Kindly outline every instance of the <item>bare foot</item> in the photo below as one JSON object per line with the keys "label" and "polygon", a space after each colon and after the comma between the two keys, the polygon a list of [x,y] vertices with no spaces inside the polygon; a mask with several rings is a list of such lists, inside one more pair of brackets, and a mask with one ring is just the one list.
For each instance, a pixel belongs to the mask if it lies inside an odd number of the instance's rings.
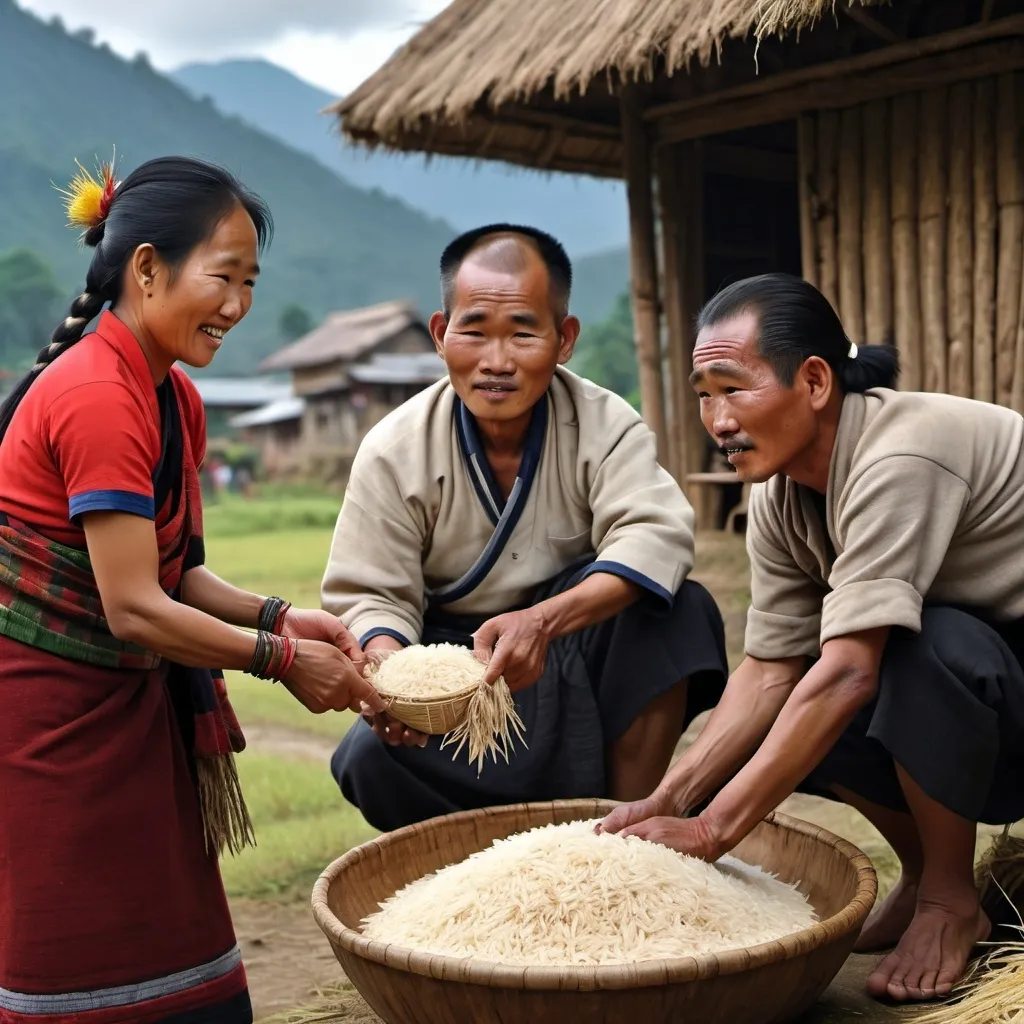
{"label": "bare foot", "polygon": [[917,906],[918,880],[902,875],[897,884],[880,906],[870,914],[854,947],[855,952],[866,953],[877,952],[891,948],[897,944],[909,926],[915,915]]}
{"label": "bare foot", "polygon": [[898,1002],[927,1000],[948,995],[963,975],[973,946],[989,937],[992,925],[981,910],[976,895],[973,901],[956,901],[943,905],[919,902],[916,913],[894,951],[882,960],[867,980],[868,993],[877,998],[887,997]]}

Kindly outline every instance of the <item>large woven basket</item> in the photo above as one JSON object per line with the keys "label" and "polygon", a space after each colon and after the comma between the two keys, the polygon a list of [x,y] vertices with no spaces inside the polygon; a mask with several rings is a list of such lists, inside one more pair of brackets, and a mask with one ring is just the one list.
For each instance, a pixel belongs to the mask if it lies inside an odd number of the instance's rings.
{"label": "large woven basket", "polygon": [[460,725],[466,717],[471,699],[479,684],[474,684],[467,688],[441,697],[424,697],[416,698],[398,695],[379,690],[380,696],[387,702],[389,715],[411,728],[425,734],[445,734]]}
{"label": "large woven basket", "polygon": [[877,879],[868,859],[851,844],[816,826],[776,813],[761,823],[734,851],[736,856],[801,886],[821,919],[810,928],[777,941],[718,954],[600,967],[518,967],[428,954],[364,938],[358,930],[362,918],[378,909],[379,903],[410,882],[486,847],[494,840],[540,825],[604,816],[615,804],[609,801],[579,800],[509,806],[452,814],[389,833],[356,848],[330,865],[317,882],[312,895],[313,912],[346,974],[364,998],[388,1024],[621,1024],[773,1024],[794,1019],[814,1002],[834,979],[850,952],[877,894]]}

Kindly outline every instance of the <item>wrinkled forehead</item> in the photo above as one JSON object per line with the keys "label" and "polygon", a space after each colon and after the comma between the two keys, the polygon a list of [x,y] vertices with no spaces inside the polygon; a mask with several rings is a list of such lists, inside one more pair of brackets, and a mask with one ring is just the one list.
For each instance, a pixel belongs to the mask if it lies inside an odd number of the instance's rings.
{"label": "wrinkled forehead", "polygon": [[692,359],[694,373],[707,374],[718,372],[727,366],[736,371],[744,368],[751,370],[763,361],[758,349],[758,322],[755,313],[746,311],[700,328],[696,339]]}

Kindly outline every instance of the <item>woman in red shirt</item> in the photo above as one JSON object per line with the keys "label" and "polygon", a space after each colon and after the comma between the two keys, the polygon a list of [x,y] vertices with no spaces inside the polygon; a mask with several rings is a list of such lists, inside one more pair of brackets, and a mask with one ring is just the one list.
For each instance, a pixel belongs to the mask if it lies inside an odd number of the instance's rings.
{"label": "woman in red shirt", "polygon": [[[206,451],[203,407],[194,387],[175,362],[204,367],[251,305],[260,251],[270,236],[271,218],[263,202],[222,169],[184,158],[161,158],[142,165],[116,186],[107,167],[100,183],[79,180],[68,208],[94,250],[84,289],[33,368],[0,409],[0,896],[0,1024],[107,1024],[163,1022],[237,1024],[253,1020],[246,982],[219,873],[217,854],[252,841],[250,827],[232,757],[245,746],[216,666],[279,681],[313,713],[381,703],[362,676],[358,644],[333,616],[237,590],[205,568],[198,469]],[[82,332],[108,302],[93,334]]]}

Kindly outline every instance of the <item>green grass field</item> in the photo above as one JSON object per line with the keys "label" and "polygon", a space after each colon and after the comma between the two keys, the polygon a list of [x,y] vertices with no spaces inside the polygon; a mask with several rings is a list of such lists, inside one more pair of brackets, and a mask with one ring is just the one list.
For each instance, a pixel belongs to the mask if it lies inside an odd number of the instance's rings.
{"label": "green grass field", "polygon": [[[281,732],[298,741],[309,736],[308,750],[297,741],[287,753],[251,747],[238,758],[239,772],[256,833],[258,846],[222,863],[225,884],[231,897],[283,897],[305,900],[319,872],[334,858],[374,834],[356,810],[344,802],[329,772],[326,750],[341,738],[354,719],[352,713],[313,715],[297,702],[284,687],[236,673],[227,674],[232,703],[244,729]],[[248,502],[229,499],[207,511],[207,563],[213,571],[236,586],[259,593],[280,595],[303,607],[319,607],[319,589],[339,502],[337,498],[300,497],[294,500],[277,498]]]}

